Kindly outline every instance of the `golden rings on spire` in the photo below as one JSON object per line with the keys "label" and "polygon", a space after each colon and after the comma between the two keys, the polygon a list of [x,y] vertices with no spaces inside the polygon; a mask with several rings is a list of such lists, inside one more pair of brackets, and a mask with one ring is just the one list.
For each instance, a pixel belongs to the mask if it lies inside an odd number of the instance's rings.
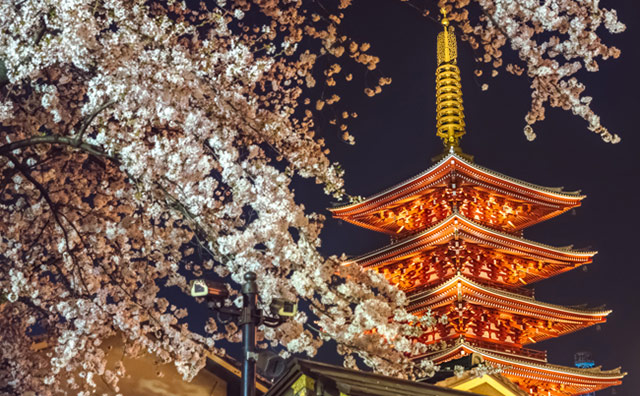
{"label": "golden rings on spire", "polygon": [[438,34],[437,43],[437,54],[438,66],[436,70],[436,123],[437,135],[442,139],[445,146],[459,148],[459,140],[465,133],[465,128],[459,68],[457,66],[457,47],[453,27],[449,26],[449,21],[446,17],[446,10],[441,7],[443,31]]}

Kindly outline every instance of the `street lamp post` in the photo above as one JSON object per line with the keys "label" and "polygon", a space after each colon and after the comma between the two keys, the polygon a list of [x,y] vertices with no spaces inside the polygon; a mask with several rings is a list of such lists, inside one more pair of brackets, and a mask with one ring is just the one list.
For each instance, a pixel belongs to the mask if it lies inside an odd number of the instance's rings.
{"label": "street lamp post", "polygon": [[242,326],[243,348],[242,392],[242,396],[255,396],[256,364],[257,358],[255,350],[255,342],[256,324],[260,322],[261,317],[261,313],[257,308],[257,293],[256,274],[252,272],[247,272],[244,277],[245,282],[242,287],[243,303],[243,307],[240,316],[240,325]]}
{"label": "street lamp post", "polygon": [[257,277],[254,272],[247,272],[244,276],[245,282],[242,286],[242,308],[225,307],[223,303],[230,295],[224,284],[201,279],[193,280],[190,286],[190,292],[192,297],[205,297],[213,302],[213,309],[219,313],[231,317],[242,329],[243,338],[242,359],[242,396],[255,396],[256,364],[258,357],[256,350],[256,325],[264,325],[270,327],[276,327],[283,323],[287,318],[293,316],[297,311],[297,304],[277,298],[273,299],[270,308],[271,313],[276,316],[267,316],[257,307],[258,289],[256,281]]}

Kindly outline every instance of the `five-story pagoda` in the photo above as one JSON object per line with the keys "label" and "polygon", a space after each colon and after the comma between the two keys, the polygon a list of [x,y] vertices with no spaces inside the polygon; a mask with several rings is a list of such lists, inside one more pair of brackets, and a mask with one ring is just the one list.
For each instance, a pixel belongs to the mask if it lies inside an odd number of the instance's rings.
{"label": "five-story pagoda", "polygon": [[546,352],[527,348],[529,344],[560,336],[605,321],[610,310],[573,308],[537,301],[527,285],[589,263],[596,252],[551,246],[524,239],[522,229],[580,206],[584,194],[539,186],[512,178],[479,166],[460,150],[459,141],[465,132],[460,75],[456,62],[457,56],[456,39],[446,17],[442,19],[444,29],[438,36],[436,81],[437,135],[444,141],[445,151],[431,168],[412,178],[356,203],[330,209],[335,217],[392,236],[392,244],[356,258],[349,262],[382,273],[409,296],[411,312],[420,315],[430,310],[437,315],[447,315],[448,323],[438,325],[421,336],[421,342],[446,346],[424,356],[438,363],[473,353],[478,354],[493,365],[503,368],[502,373],[527,392],[537,395],[578,395],[620,384],[624,375],[620,370],[582,369],[547,363]]}

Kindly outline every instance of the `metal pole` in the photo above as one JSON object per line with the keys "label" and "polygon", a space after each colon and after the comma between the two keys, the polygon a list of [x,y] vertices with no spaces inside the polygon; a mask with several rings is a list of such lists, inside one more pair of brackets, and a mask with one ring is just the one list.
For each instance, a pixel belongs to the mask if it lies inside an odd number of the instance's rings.
{"label": "metal pole", "polygon": [[255,396],[256,364],[256,353],[255,330],[258,317],[257,312],[257,293],[256,274],[252,272],[247,272],[244,277],[245,283],[242,287],[243,301],[243,306],[240,322],[242,326],[243,344],[243,359],[242,382],[242,396]]}

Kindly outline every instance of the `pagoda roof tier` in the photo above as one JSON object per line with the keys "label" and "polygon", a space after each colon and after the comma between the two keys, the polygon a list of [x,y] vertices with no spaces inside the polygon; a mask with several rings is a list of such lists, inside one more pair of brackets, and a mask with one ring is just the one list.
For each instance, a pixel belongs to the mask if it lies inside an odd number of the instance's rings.
{"label": "pagoda roof tier", "polygon": [[621,380],[626,374],[618,368],[611,370],[603,370],[599,367],[587,368],[576,368],[552,364],[545,362],[538,362],[522,359],[518,356],[500,353],[473,345],[462,338],[454,344],[443,349],[423,356],[432,360],[437,364],[471,354],[478,354],[492,366],[503,369],[501,374],[507,377],[522,389],[531,394],[555,396],[562,396],[579,395],[600,390],[610,386],[621,385]]}
{"label": "pagoda roof tier", "polygon": [[555,216],[580,205],[580,201],[585,197],[578,192],[568,192],[558,188],[543,187],[515,179],[480,166],[452,152],[427,170],[405,181],[356,203],[339,206],[329,209],[335,217],[365,228],[393,235],[404,235],[418,232],[436,223],[451,214],[456,206],[466,216],[486,225],[507,232],[515,233],[527,227]]}
{"label": "pagoda roof tier", "polygon": [[542,302],[529,297],[484,285],[459,274],[446,280],[436,287],[409,295],[408,311],[419,315],[431,310],[438,315],[446,314],[449,319],[449,323],[435,331],[431,339],[424,339],[424,343],[466,334],[489,342],[522,345],[538,342],[573,332],[592,325],[605,322],[612,310],[574,308]]}
{"label": "pagoda roof tier", "polygon": [[[525,239],[521,237],[492,229],[467,218],[455,210],[454,213],[428,229],[381,248],[349,260],[345,264],[356,263],[366,268],[371,268],[383,273],[390,281],[406,291],[426,286],[458,270],[469,275],[510,286],[532,283],[569,270],[590,262],[597,252],[576,250],[565,247],[555,247]],[[453,263],[461,263],[456,269]]]}

